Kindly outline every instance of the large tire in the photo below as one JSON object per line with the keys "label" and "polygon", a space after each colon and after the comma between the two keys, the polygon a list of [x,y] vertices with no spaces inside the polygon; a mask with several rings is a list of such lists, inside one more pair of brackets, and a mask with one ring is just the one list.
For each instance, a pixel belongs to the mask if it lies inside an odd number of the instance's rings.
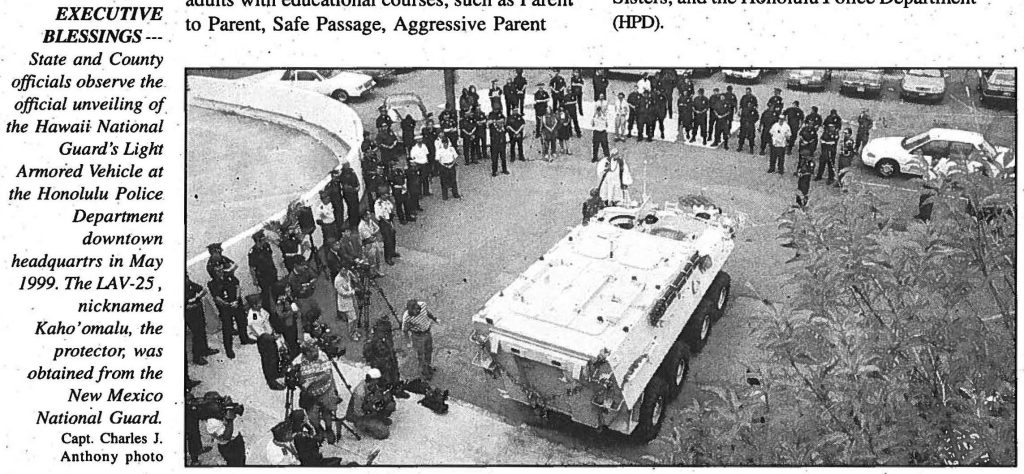
{"label": "large tire", "polygon": [[663,361],[657,373],[657,377],[662,378],[666,383],[668,391],[668,400],[671,401],[677,398],[688,376],[690,357],[690,349],[684,338],[680,337],[673,345]]}
{"label": "large tire", "polygon": [[707,295],[714,306],[714,321],[717,322],[720,318],[724,316],[731,289],[731,276],[722,270],[715,278]]}
{"label": "large tire", "polygon": [[663,379],[656,375],[652,377],[643,394],[639,409],[639,419],[638,424],[631,435],[634,440],[643,443],[649,442],[657,438],[663,423],[669,398],[667,385]]}
{"label": "large tire", "polygon": [[899,164],[894,160],[890,158],[883,158],[876,163],[875,166],[876,172],[883,177],[890,177],[900,174],[900,169]]}
{"label": "large tire", "polygon": [[714,312],[714,308],[708,301],[702,301],[694,312],[689,322],[683,332],[683,338],[689,346],[693,353],[700,353],[703,349],[710,337],[713,324],[715,319]]}
{"label": "large tire", "polygon": [[349,94],[345,91],[340,89],[334,91],[331,95],[332,98],[342,103],[346,102],[349,98]]}

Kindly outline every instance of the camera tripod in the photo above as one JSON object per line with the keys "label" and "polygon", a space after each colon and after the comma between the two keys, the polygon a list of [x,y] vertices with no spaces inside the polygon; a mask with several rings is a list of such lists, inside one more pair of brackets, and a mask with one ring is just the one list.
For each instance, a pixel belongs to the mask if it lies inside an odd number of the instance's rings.
{"label": "camera tripod", "polygon": [[395,322],[395,328],[401,328],[401,322],[397,312],[383,290],[369,274],[365,272],[359,272],[356,295],[357,299],[356,309],[357,321],[357,331],[361,331],[365,334],[369,334],[371,325],[370,316],[370,308],[372,304],[372,296],[374,289],[388,309]]}
{"label": "camera tripod", "polygon": [[[329,427],[331,423],[335,423],[343,428],[355,437],[357,441],[363,439],[358,433],[341,418],[339,418],[332,413],[329,420],[325,420]],[[286,391],[285,410],[285,419],[287,420],[293,409],[295,388],[294,386],[288,386]],[[336,372],[351,395],[352,388],[342,374],[337,364],[333,359],[329,359]]]}

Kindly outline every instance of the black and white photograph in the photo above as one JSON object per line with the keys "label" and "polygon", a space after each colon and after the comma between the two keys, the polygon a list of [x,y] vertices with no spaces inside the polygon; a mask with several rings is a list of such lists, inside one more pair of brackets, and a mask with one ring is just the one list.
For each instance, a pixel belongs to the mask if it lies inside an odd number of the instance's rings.
{"label": "black and white photograph", "polygon": [[880,466],[884,467],[1017,466],[1017,305],[1017,68],[913,68],[518,67],[516,68],[185,68],[184,131],[185,387],[183,415],[185,466]]}

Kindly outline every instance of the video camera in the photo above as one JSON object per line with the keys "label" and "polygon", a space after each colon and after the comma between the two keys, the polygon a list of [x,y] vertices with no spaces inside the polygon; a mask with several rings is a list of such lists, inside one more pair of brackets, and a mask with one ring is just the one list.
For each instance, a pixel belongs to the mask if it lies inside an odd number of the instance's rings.
{"label": "video camera", "polygon": [[366,393],[363,402],[362,410],[369,415],[388,417],[396,410],[395,398],[390,387],[385,387],[378,383],[368,383],[366,387]]}
{"label": "video camera", "polygon": [[186,404],[187,409],[193,412],[197,418],[201,420],[213,418],[216,419],[225,419],[229,413],[239,416],[244,415],[245,408],[242,404],[235,402],[228,396],[222,396],[214,392],[208,392],[204,397],[187,399]]}
{"label": "video camera", "polygon": [[340,357],[345,355],[346,351],[341,342],[341,337],[333,333],[329,327],[323,323],[315,322],[310,324],[309,333],[317,347],[325,353],[331,359]]}

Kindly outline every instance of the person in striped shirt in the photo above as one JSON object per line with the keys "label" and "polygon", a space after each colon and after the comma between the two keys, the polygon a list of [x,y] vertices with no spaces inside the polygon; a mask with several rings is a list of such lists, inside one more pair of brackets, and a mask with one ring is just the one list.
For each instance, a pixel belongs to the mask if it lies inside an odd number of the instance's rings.
{"label": "person in striped shirt", "polygon": [[422,378],[428,380],[432,377],[435,371],[431,364],[432,354],[432,338],[430,330],[433,324],[439,322],[437,318],[426,309],[426,302],[411,298],[407,303],[407,308],[402,317],[402,329],[411,340],[417,356]]}

